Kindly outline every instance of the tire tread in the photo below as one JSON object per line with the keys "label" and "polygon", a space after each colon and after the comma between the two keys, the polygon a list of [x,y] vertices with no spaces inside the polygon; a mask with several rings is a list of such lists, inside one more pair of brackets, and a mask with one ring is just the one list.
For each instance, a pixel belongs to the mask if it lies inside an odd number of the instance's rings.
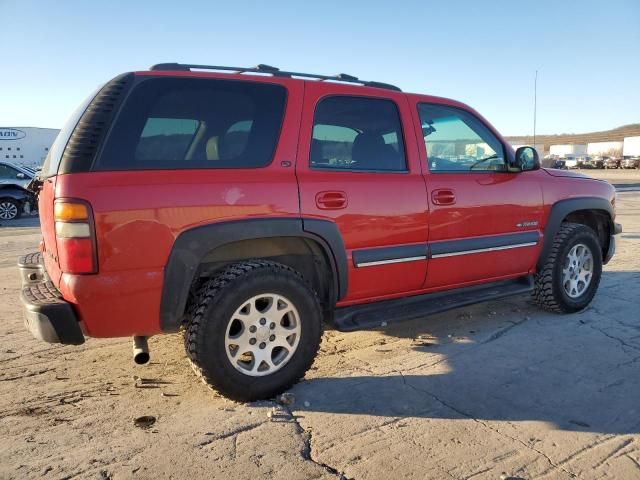
{"label": "tire tread", "polygon": [[[228,266],[216,277],[204,282],[195,296],[195,300],[189,308],[188,319],[184,332],[185,349],[190,363],[198,378],[210,388],[232,399],[242,401],[259,399],[250,392],[231,390],[222,385],[231,383],[230,381],[222,382],[208,370],[206,364],[202,360],[203,353],[198,339],[202,337],[202,331],[206,321],[205,314],[213,301],[225,294],[226,289],[233,283],[246,275],[258,270],[265,270],[275,275],[289,274],[294,275],[297,280],[302,283],[312,296],[316,308],[321,311],[318,295],[305,280],[300,273],[288,266],[268,260],[250,260]],[[319,349],[320,341],[318,337],[312,354],[299,375],[287,384],[278,386],[278,391],[283,391],[289,388],[299,380],[312,364]],[[218,368],[216,375],[221,375],[225,371]],[[322,333],[322,327],[318,330]]]}

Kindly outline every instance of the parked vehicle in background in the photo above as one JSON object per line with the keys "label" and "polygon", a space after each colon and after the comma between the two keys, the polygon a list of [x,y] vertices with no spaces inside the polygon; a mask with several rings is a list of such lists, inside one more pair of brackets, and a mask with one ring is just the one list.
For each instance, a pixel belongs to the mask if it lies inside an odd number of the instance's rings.
{"label": "parked vehicle in background", "polygon": [[621,163],[622,159],[619,157],[607,157],[604,161],[604,168],[607,169],[617,169],[621,167]]}
{"label": "parked vehicle in background", "polygon": [[32,177],[36,176],[38,171],[33,167],[25,165],[21,165],[20,168],[27,171],[28,172],[32,175]]}
{"label": "parked vehicle in background", "polygon": [[568,156],[563,157],[563,159],[568,170],[569,169],[573,169],[580,168],[581,166],[578,161],[578,158],[574,156],[570,155]]}
{"label": "parked vehicle in background", "polygon": [[632,157],[636,157],[640,156],[640,136],[633,136],[631,137],[625,137],[624,139],[622,156],[625,158]]}
{"label": "parked vehicle in background", "polygon": [[147,336],[183,331],[185,350],[196,374],[213,389],[237,401],[272,398],[302,377],[315,359],[326,323],[344,331],[370,328],[510,295],[531,294],[540,307],[559,313],[577,312],[589,305],[597,291],[603,265],[613,256],[620,227],[615,221],[615,190],[611,184],[573,172],[541,168],[536,149],[527,146],[513,149],[492,125],[469,106],[455,100],[403,92],[392,85],[361,80],[349,75],[327,76],[282,71],[273,67],[239,68],[171,63],[114,77],[79,107],[58,136],[34,185],[39,191],[42,249],[19,259],[26,326],[37,339],[53,343],[82,344],[86,337],[134,337],[134,360],[140,364],[149,361]]}
{"label": "parked vehicle in background", "polygon": [[586,157],[585,161],[583,163],[586,168],[603,169],[604,167],[605,158],[609,158],[608,157],[598,156],[594,156],[592,157]]}
{"label": "parked vehicle in background", "polygon": [[585,155],[581,156],[577,156],[576,159],[577,164],[577,168],[592,168],[591,161],[592,161],[592,157],[590,156]]}
{"label": "parked vehicle in background", "polygon": [[30,213],[36,203],[35,196],[27,190],[17,185],[5,184],[0,184],[0,220],[11,220],[19,218],[24,213]]}
{"label": "parked vehicle in background", "polygon": [[566,161],[562,159],[558,159],[554,160],[550,168],[558,169],[563,170],[567,170],[568,168],[566,164]]}
{"label": "parked vehicle in background", "polygon": [[621,164],[622,168],[629,169],[636,168],[640,168],[640,156],[633,156],[629,157],[625,157]]}
{"label": "parked vehicle in background", "polygon": [[0,185],[16,185],[25,188],[31,181],[35,177],[35,173],[27,167],[21,166],[0,160]]}

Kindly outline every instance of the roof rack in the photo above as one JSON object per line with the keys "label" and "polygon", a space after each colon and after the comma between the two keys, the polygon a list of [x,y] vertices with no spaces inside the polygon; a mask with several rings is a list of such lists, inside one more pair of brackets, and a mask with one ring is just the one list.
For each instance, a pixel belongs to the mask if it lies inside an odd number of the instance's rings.
{"label": "roof rack", "polygon": [[312,78],[321,81],[333,81],[359,84],[365,86],[401,91],[397,86],[385,83],[373,81],[365,81],[353,76],[343,73],[331,76],[316,74],[294,72],[282,71],[275,67],[263,64],[260,64],[254,67],[236,67],[171,63],[162,63],[151,66],[150,70],[155,71],[181,71],[202,70],[229,71],[240,73],[254,73],[269,74],[274,76],[285,77]]}

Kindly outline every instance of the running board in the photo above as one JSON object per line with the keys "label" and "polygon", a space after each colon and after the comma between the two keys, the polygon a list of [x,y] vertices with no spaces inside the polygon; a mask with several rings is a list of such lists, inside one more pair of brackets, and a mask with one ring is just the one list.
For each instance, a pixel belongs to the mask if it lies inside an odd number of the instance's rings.
{"label": "running board", "polygon": [[464,306],[531,292],[534,285],[533,276],[526,276],[513,280],[503,281],[446,291],[346,307],[336,309],[334,316],[334,324],[339,331],[351,331],[374,328],[401,321],[414,319]]}

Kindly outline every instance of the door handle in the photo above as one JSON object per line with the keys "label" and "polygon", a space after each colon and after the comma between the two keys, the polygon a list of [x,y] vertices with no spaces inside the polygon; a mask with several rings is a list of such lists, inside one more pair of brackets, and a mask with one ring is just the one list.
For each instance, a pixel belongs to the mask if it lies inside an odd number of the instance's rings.
{"label": "door handle", "polygon": [[318,193],[315,198],[317,207],[324,210],[333,209],[342,209],[346,207],[348,203],[347,198],[345,192],[339,191],[324,191]]}
{"label": "door handle", "polygon": [[433,191],[431,195],[432,201],[436,205],[451,205],[455,204],[456,200],[455,194],[454,190],[450,189],[438,189]]}

